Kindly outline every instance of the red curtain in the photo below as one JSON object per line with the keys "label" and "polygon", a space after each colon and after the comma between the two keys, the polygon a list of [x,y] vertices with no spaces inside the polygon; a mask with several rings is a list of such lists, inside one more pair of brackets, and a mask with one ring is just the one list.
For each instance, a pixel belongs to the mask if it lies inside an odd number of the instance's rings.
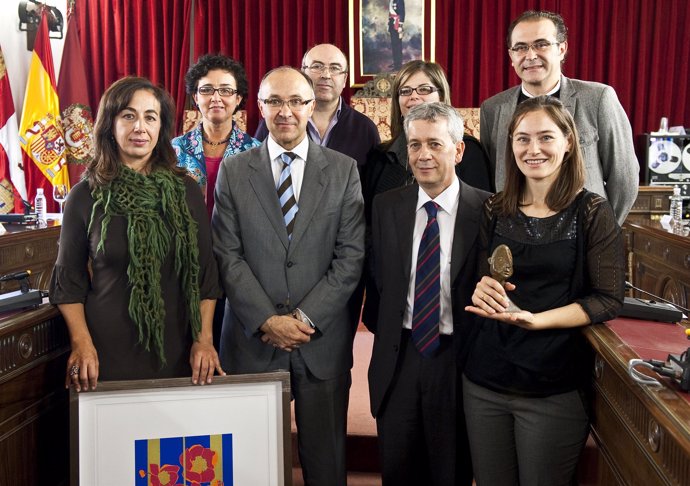
{"label": "red curtain", "polygon": [[[509,62],[505,40],[507,28],[512,19],[526,9],[546,9],[562,13],[569,30],[569,52],[563,68],[566,75],[576,78],[602,82],[613,86],[630,118],[634,134],[656,130],[661,116],[667,116],[671,125],[690,125],[690,70],[688,66],[690,43],[690,3],[686,0],[582,0],[576,2],[559,0],[436,0],[436,60],[448,70],[454,106],[478,106],[487,98],[519,82]],[[255,101],[260,78],[271,68],[284,64],[299,66],[304,50],[317,43],[332,42],[348,52],[349,38],[348,7],[350,0],[193,0],[194,32],[193,59],[206,52],[221,52],[241,61],[247,70],[250,89],[247,105],[249,131],[253,132],[259,117]],[[177,99],[178,109],[184,104],[183,77],[189,61],[189,16],[191,0],[147,2],[116,0],[85,0],[86,8],[81,8],[81,40],[86,62],[90,64],[92,96],[99,96],[108,85],[120,76],[134,72],[149,76],[165,85]],[[354,90],[346,89],[347,100]]]}
{"label": "red curtain", "polygon": [[194,7],[194,61],[202,54],[220,52],[242,62],[246,70],[249,83],[249,93],[246,105],[249,131],[252,135],[260,118],[256,101],[258,88],[261,79],[268,70],[283,65],[300,66],[303,54],[310,46],[325,42],[333,43],[347,53],[349,38],[348,11],[348,0],[257,0],[253,1],[239,0],[196,0]]}
{"label": "red curtain", "polygon": [[584,0],[580,1],[488,0],[437,0],[437,44],[436,60],[448,69],[454,106],[479,106],[483,100],[519,82],[509,61],[506,42],[507,29],[512,19],[527,9],[542,9],[557,12],[563,16],[569,31],[569,51],[562,69],[568,77],[605,83],[614,87],[629,117],[636,135],[657,129],[661,116],[668,116],[670,124],[690,126],[690,28],[690,3],[685,0]]}
{"label": "red curtain", "polygon": [[191,22],[191,0],[162,0],[152,1],[130,0],[83,0],[78,3],[76,13],[79,24],[81,46],[88,79],[92,110],[96,113],[101,94],[116,80],[127,75],[137,75],[146,77],[166,88],[176,101],[178,121],[182,119],[185,100],[184,75],[189,65]]}

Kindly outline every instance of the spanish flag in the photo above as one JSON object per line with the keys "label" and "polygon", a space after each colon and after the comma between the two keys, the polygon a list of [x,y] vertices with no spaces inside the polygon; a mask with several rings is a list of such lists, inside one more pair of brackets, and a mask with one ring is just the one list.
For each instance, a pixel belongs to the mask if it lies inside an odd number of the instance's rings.
{"label": "spanish flag", "polygon": [[51,197],[53,184],[65,184],[69,189],[69,177],[66,159],[66,146],[63,134],[55,77],[46,16],[44,12],[39,24],[28,77],[19,134],[20,143],[26,156],[34,162],[27,163],[26,172],[28,197],[33,200],[38,187],[44,188],[49,212],[54,211],[55,204]]}
{"label": "spanish flag", "polygon": [[26,193],[24,172],[22,166],[22,153],[18,140],[18,131],[17,120],[9,81],[3,56],[0,48],[0,187],[0,214],[16,212],[23,213],[22,199],[26,199]]}

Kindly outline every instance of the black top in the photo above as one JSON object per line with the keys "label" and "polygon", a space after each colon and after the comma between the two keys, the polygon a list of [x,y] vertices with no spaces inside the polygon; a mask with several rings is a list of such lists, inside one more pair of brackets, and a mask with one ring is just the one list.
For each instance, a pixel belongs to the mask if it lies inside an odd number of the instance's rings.
{"label": "black top", "polygon": [[[517,286],[508,296],[519,308],[536,313],[578,302],[593,322],[600,322],[615,317],[622,305],[624,293],[624,253],[621,232],[610,205],[601,196],[583,191],[569,207],[555,215],[544,218],[529,217],[520,212],[514,217],[494,216],[492,205],[494,196],[487,201],[480,236],[480,275],[488,275],[487,258],[497,245],[507,244],[513,255],[514,274],[508,280]],[[465,374],[473,382],[496,391],[527,396],[546,396],[581,388],[589,376],[588,347],[580,328],[551,329],[534,331],[490,319],[479,319],[478,333],[466,365]]]}
{"label": "black top", "polygon": [[[99,380],[125,380],[192,376],[189,361],[192,338],[183,292],[174,265],[174,244],[170,247],[161,267],[161,285],[165,308],[164,349],[167,365],[162,369],[154,350],[146,351],[138,341],[137,329],[128,312],[130,290],[128,284],[127,269],[129,262],[127,235],[127,217],[114,215],[109,223],[104,252],[95,252],[101,237],[102,208],[98,208],[91,231],[87,232],[94,202],[86,179],[73,187],[66,204],[60,238],[59,251],[50,286],[50,301],[54,304],[84,303],[88,328],[99,358]],[[194,180],[185,175],[186,201],[193,218],[198,224],[200,299],[215,299],[221,295],[216,264],[212,251],[210,230],[206,208],[200,189]]]}

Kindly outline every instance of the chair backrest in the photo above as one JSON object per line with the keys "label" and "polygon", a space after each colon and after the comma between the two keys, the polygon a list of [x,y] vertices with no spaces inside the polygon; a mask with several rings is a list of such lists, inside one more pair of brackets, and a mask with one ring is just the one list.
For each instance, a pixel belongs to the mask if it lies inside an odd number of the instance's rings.
{"label": "chair backrest", "polygon": [[[193,110],[185,110],[184,115],[182,134],[185,133],[197,126],[201,119],[201,113],[195,109]],[[238,110],[233,117],[240,130],[246,132],[247,115],[246,110]]]}
{"label": "chair backrest", "polygon": [[[359,90],[352,96],[350,103],[353,108],[367,116],[374,122],[378,129],[381,140],[389,140],[391,137],[390,124],[390,106],[392,101],[390,90],[394,76],[391,74],[382,74],[367,82],[363,88]],[[463,118],[465,126],[465,133],[473,136],[478,139],[480,138],[480,108],[455,108]]]}

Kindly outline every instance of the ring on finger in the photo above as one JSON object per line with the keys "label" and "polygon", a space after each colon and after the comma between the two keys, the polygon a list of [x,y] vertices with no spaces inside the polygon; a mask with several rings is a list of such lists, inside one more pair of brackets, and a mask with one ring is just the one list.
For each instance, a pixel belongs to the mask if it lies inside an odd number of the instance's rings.
{"label": "ring on finger", "polygon": [[76,364],[75,364],[70,367],[69,374],[71,376],[77,376],[79,373],[80,367]]}

